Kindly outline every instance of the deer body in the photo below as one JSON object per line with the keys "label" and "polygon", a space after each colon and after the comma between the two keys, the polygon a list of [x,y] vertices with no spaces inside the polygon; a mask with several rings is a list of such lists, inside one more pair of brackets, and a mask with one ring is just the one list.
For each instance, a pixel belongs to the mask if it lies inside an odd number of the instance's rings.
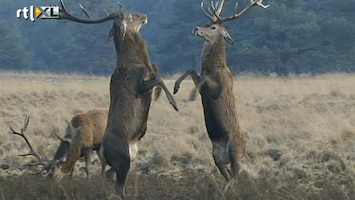
{"label": "deer body", "polygon": [[[174,92],[176,93],[182,80],[188,75],[191,75],[194,83],[200,93],[204,112],[205,124],[209,137],[212,143],[212,154],[216,165],[224,178],[228,181],[236,177],[239,171],[239,161],[243,154],[244,154],[245,144],[244,138],[240,129],[235,104],[235,98],[233,92],[233,82],[232,75],[229,68],[226,63],[225,54],[226,43],[223,37],[218,35],[214,38],[209,38],[204,42],[201,54],[201,71],[199,76],[196,72],[192,70],[187,71],[181,78],[176,81]],[[204,37],[206,33],[211,30],[210,27],[196,27],[194,30],[194,34]]]}
{"label": "deer body", "polygon": [[[105,174],[112,180],[114,172],[117,178],[115,188],[121,200],[125,198],[124,188],[131,161],[133,160],[138,150],[137,143],[144,135],[146,131],[149,110],[152,97],[152,90],[155,86],[159,86],[165,93],[171,105],[178,111],[176,102],[160,77],[156,66],[151,64],[146,44],[139,32],[141,27],[147,23],[147,16],[143,14],[125,13],[120,5],[121,9],[100,19],[92,19],[87,15],[89,19],[83,19],[75,17],[68,13],[64,5],[63,0],[61,0],[61,6],[59,19],[66,19],[81,23],[101,23],[109,20],[113,20],[113,25],[109,33],[109,38],[113,37],[115,45],[117,57],[116,67],[111,77],[110,88],[110,104],[106,129],[100,153],[111,167]],[[87,13],[82,6],[84,13]],[[158,95],[160,90],[157,90]]]}
{"label": "deer body", "polygon": [[[76,161],[81,157],[85,157],[86,167],[86,174],[89,178],[89,170],[88,166],[90,162],[90,154],[92,150],[96,150],[102,166],[101,171],[102,175],[106,164],[103,157],[98,153],[103,140],[105,128],[107,122],[108,110],[93,109],[87,112],[74,115],[67,127],[64,138],[54,134],[61,141],[51,161],[45,155],[41,155],[36,152],[27,138],[25,134],[29,121],[29,117],[26,116],[23,127],[19,133],[10,128],[13,134],[18,135],[24,139],[30,150],[29,153],[21,155],[19,156],[26,156],[33,155],[38,161],[37,165],[30,164],[34,166],[39,165],[43,166],[43,169],[33,174],[41,174],[44,172],[51,176],[55,175],[57,168],[61,167],[61,171],[66,173],[70,172],[70,176],[71,178]],[[63,165],[64,158],[65,160]]]}
{"label": "deer body", "polygon": [[106,173],[109,178],[113,180],[113,172],[115,172],[117,180],[115,189],[123,200],[125,196],[124,187],[131,163],[134,159],[138,151],[138,141],[146,134],[148,115],[152,98],[152,90],[157,84],[165,91],[170,102],[174,107],[177,110],[174,100],[158,75],[157,67],[151,64],[146,44],[139,32],[141,26],[145,24],[147,20],[146,15],[140,14],[127,14],[118,19],[115,19],[114,23],[109,35],[114,38],[117,56],[116,68],[111,76],[110,89],[110,105],[107,126],[102,149],[105,160],[112,167]]}
{"label": "deer body", "polygon": [[70,173],[70,178],[74,169],[75,164],[80,157],[84,157],[86,166],[86,174],[89,178],[89,164],[91,163],[90,154],[94,149],[97,153],[102,165],[101,173],[103,173],[106,165],[101,155],[99,155],[99,150],[102,143],[107,122],[108,114],[108,110],[102,110],[96,109],[83,113],[77,114],[73,116],[67,128],[66,132],[65,137],[70,138],[71,135],[71,141],[68,148],[63,149],[63,145],[64,141],[61,142],[53,159],[61,159],[56,156],[61,155],[67,151],[66,159],[61,168],[61,171],[65,173]]}
{"label": "deer body", "polygon": [[194,70],[189,70],[184,74],[175,82],[174,93],[178,92],[181,83],[189,74],[201,96],[202,103],[204,112],[205,124],[208,134],[212,144],[212,154],[216,165],[227,182],[224,188],[225,193],[231,184],[237,179],[240,168],[240,160],[243,156],[245,152],[245,139],[240,128],[236,108],[235,98],[233,92],[233,80],[232,75],[226,61],[226,42],[233,43],[232,39],[225,27],[223,26],[223,22],[229,21],[238,17],[248,9],[255,5],[263,5],[262,0],[250,1],[249,5],[239,14],[235,13],[232,17],[226,18],[219,17],[223,7],[224,2],[223,0],[215,4],[211,1],[213,11],[207,12],[203,7],[203,2],[201,5],[202,10],[207,17],[211,19],[212,23],[202,26],[198,26],[193,29],[193,34],[202,38],[205,40],[201,54],[201,71],[199,76]]}

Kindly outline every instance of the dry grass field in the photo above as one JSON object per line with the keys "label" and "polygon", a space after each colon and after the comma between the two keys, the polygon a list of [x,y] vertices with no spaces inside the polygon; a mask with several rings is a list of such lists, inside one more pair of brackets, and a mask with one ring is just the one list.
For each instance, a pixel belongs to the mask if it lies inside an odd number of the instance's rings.
{"label": "dry grass field", "polygon": [[[329,199],[346,200],[355,199],[355,75],[332,74],[314,77],[293,77],[289,78],[242,76],[235,77],[235,92],[241,125],[247,136],[247,155],[243,160],[240,178],[225,197],[227,199],[294,200],[299,199],[324,200]],[[27,153],[28,149],[22,138],[10,134],[9,126],[17,130],[21,129],[26,113],[31,117],[26,134],[36,150],[49,157],[53,156],[59,142],[51,133],[64,134],[66,123],[75,113],[95,108],[109,108],[109,77],[47,74],[23,74],[2,72],[0,76],[0,200],[55,199],[73,200],[78,199],[114,199],[115,195],[113,185],[99,175],[100,163],[94,154],[90,180],[86,179],[82,161],[78,162],[72,178],[53,179],[46,177],[29,175],[36,170],[25,165],[35,159],[31,157],[19,157],[18,154]],[[185,81],[176,97],[181,112],[174,112],[164,95],[152,103],[147,133],[142,140],[127,183],[127,199],[184,199],[188,200],[203,199],[222,199],[221,189],[224,181],[214,164],[211,154],[211,145],[204,126],[202,108],[199,97],[196,101],[187,101],[193,84]],[[169,88],[173,88],[173,81],[166,81]],[[176,76],[172,76],[165,79],[175,80]]]}

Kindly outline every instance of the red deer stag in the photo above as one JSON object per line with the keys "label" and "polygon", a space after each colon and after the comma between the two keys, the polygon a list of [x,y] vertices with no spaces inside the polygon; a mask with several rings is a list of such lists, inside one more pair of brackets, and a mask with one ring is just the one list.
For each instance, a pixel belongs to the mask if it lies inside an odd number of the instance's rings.
{"label": "red deer stag", "polygon": [[235,100],[233,93],[233,82],[232,75],[226,61],[226,41],[233,44],[233,40],[227,30],[223,25],[223,23],[234,20],[243,14],[254,5],[258,5],[265,8],[268,6],[263,4],[262,0],[251,0],[247,6],[242,11],[238,13],[236,3],[234,16],[224,18],[220,16],[224,4],[224,0],[216,3],[211,2],[212,9],[205,10],[203,3],[201,3],[201,8],[203,12],[211,21],[211,23],[203,26],[198,26],[193,29],[193,35],[202,37],[205,41],[203,45],[201,56],[201,72],[199,76],[194,70],[189,70],[176,81],[174,87],[174,95],[178,92],[181,83],[189,74],[201,96],[204,111],[205,125],[213,147],[212,153],[215,163],[223,177],[226,179],[227,183],[224,187],[224,192],[226,192],[231,184],[237,179],[240,167],[240,160],[243,156],[245,152],[245,140],[240,128],[236,111]]}
{"label": "red deer stag", "polygon": [[58,160],[66,155],[66,159],[61,167],[61,171],[65,173],[69,172],[71,177],[73,172],[76,161],[81,157],[84,157],[85,163],[85,171],[88,178],[89,176],[89,165],[91,161],[90,155],[93,150],[95,150],[101,162],[101,174],[103,174],[105,169],[105,162],[103,157],[98,153],[102,143],[107,122],[108,110],[95,109],[84,113],[80,113],[73,116],[66,129],[66,133],[63,140],[58,136],[57,136],[61,141],[61,142],[54,156],[53,160]]}
{"label": "red deer stag", "polygon": [[152,98],[152,91],[153,87],[158,86],[163,89],[171,105],[178,110],[175,100],[159,76],[151,63],[146,44],[139,32],[141,27],[147,23],[147,18],[146,14],[127,13],[122,9],[103,18],[95,20],[91,19],[82,19],[74,17],[67,12],[62,0],[61,2],[60,19],[68,19],[76,22],[85,23],[98,23],[112,19],[113,23],[112,27],[109,33],[109,37],[114,39],[117,57],[116,67],[111,77],[110,88],[110,105],[107,126],[103,141],[102,150],[105,160],[112,168],[105,174],[113,181],[113,174],[116,173],[116,184],[115,188],[120,198],[125,199],[125,183],[130,168],[131,162],[134,158],[138,150],[137,144],[146,132],[149,110]]}
{"label": "red deer stag", "polygon": [[99,150],[102,143],[107,122],[108,110],[94,109],[84,113],[80,113],[73,116],[66,129],[64,138],[62,138],[56,134],[53,134],[61,141],[51,161],[45,155],[41,156],[35,152],[32,146],[24,134],[29,122],[29,118],[27,116],[25,119],[24,125],[20,133],[10,128],[13,134],[19,135],[24,138],[26,143],[30,149],[30,153],[21,156],[33,155],[37,158],[38,162],[36,165],[42,165],[44,169],[34,174],[39,174],[46,171],[50,176],[54,175],[57,168],[61,167],[61,171],[65,173],[70,172],[70,177],[71,177],[76,162],[80,157],[84,157],[86,165],[85,169],[87,177],[89,177],[89,164],[91,163],[90,156],[91,151],[95,150],[101,162],[101,174],[103,174],[105,169],[106,164],[103,157],[99,154]]}

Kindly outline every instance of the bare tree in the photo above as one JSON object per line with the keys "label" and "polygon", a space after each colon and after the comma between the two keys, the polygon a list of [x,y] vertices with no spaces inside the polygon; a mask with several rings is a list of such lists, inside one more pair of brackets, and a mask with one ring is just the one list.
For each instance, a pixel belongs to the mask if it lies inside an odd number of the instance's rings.
{"label": "bare tree", "polygon": [[62,0],[61,2],[60,19],[68,19],[76,22],[85,23],[100,23],[109,20],[113,20],[113,24],[109,34],[109,38],[113,38],[115,44],[117,57],[116,67],[111,77],[110,88],[110,105],[107,126],[101,150],[107,163],[112,167],[106,174],[112,181],[114,172],[117,178],[115,187],[120,199],[125,199],[125,184],[130,165],[138,150],[137,144],[146,132],[147,126],[148,115],[152,98],[152,89],[156,86],[162,87],[171,105],[178,111],[176,103],[173,97],[158,74],[157,71],[151,63],[146,43],[139,33],[141,27],[147,23],[147,17],[145,14],[129,13],[125,12],[122,8],[118,11],[100,19],[82,19],[74,17],[67,12]]}
{"label": "bare tree", "polygon": [[237,179],[240,168],[240,160],[243,156],[245,152],[245,139],[243,134],[240,129],[235,103],[235,98],[233,92],[233,82],[232,75],[226,61],[226,41],[232,44],[234,43],[223,23],[234,20],[243,14],[256,4],[265,8],[269,6],[263,5],[262,0],[251,0],[247,6],[243,10],[238,13],[236,3],[235,12],[231,17],[224,18],[220,16],[224,4],[224,0],[222,0],[216,3],[211,2],[211,8],[205,9],[203,3],[201,3],[201,8],[203,12],[211,21],[211,23],[203,26],[198,26],[193,29],[193,35],[202,37],[205,41],[203,45],[201,56],[201,71],[199,76],[194,70],[189,70],[176,81],[174,87],[174,95],[178,92],[181,83],[186,77],[190,75],[195,85],[201,96],[204,112],[205,123],[207,131],[213,147],[212,154],[216,165],[227,182],[223,189],[226,193],[231,184]]}

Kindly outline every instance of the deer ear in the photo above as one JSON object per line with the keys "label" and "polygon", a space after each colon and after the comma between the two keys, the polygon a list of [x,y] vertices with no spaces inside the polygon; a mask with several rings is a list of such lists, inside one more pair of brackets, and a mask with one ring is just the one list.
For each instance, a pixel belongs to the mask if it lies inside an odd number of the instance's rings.
{"label": "deer ear", "polygon": [[110,40],[114,35],[114,27],[112,26],[108,34],[108,40]]}
{"label": "deer ear", "polygon": [[222,29],[220,32],[220,33],[228,43],[233,44],[234,44],[234,42],[230,35],[226,29]]}
{"label": "deer ear", "polygon": [[[119,26],[119,34],[121,35],[119,35],[122,41],[124,39],[126,32],[126,25],[127,24],[123,23]],[[109,32],[108,37],[109,41],[113,36],[114,38],[115,32],[116,32],[114,27],[112,26]]]}

